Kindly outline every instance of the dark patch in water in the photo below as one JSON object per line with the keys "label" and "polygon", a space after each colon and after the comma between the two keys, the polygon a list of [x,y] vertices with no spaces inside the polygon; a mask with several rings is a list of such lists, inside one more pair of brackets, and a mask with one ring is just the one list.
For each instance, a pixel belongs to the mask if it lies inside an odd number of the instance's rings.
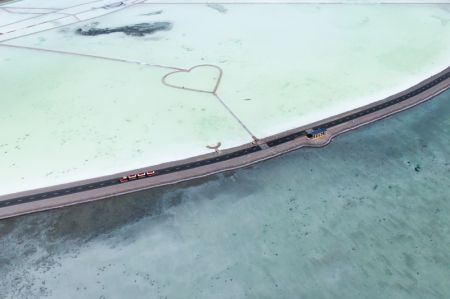
{"label": "dark patch in water", "polygon": [[102,8],[107,9],[116,8],[122,6],[126,5],[125,4],[124,2],[114,2],[116,3],[112,3],[107,5],[102,6]]}
{"label": "dark patch in water", "polygon": [[148,34],[152,34],[159,31],[167,31],[172,29],[172,23],[166,22],[155,22],[151,23],[141,23],[133,25],[124,26],[112,28],[97,28],[93,27],[85,28],[80,28],[76,29],[76,33],[81,35],[88,36],[94,36],[113,33],[120,32],[124,33],[130,36],[143,36]]}
{"label": "dark patch in water", "polygon": [[420,172],[421,168],[421,167],[418,163],[414,169],[416,172]]}
{"label": "dark patch in water", "polygon": [[164,10],[160,10],[156,11],[143,14],[140,15],[144,16],[147,16],[158,15],[164,12],[162,11]]}
{"label": "dark patch in water", "polygon": [[211,4],[207,4],[207,6],[219,12],[220,13],[224,14],[228,11],[227,10],[223,5],[214,3],[209,3]]}

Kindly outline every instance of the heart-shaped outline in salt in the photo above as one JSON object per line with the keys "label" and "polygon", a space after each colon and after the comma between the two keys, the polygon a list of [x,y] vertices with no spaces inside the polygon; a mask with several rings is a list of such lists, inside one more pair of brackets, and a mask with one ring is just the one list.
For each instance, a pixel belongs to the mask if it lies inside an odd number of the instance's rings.
{"label": "heart-shaped outline in salt", "polygon": [[[205,64],[201,65],[197,65],[188,69],[182,69],[171,72],[165,75],[162,79],[162,83],[167,86],[170,87],[179,89],[192,91],[199,92],[215,94],[219,86],[222,76],[223,72],[221,68],[215,65],[208,64]],[[207,90],[191,88],[177,85],[171,84],[166,81],[170,76],[181,73],[189,73],[193,70],[201,67],[205,67],[214,68],[218,71],[218,76],[212,90]]]}

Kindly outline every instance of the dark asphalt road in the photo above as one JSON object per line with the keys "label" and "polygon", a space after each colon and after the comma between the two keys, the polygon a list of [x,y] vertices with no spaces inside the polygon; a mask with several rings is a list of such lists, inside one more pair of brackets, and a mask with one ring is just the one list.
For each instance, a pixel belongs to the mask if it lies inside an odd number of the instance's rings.
{"label": "dark asphalt road", "polygon": [[[52,191],[14,198],[0,202],[0,208],[56,197],[105,187],[120,184],[119,177],[103,181]],[[325,123],[315,127],[312,129],[323,128],[330,128],[358,118],[406,100],[423,92],[435,86],[446,79],[450,78],[450,71],[438,77],[434,80],[421,87],[414,90],[402,96],[397,97],[389,101],[355,113],[342,118]],[[160,169],[152,169],[156,172],[154,176],[163,175],[225,161],[231,159],[242,156],[262,150],[260,146],[254,146],[249,148],[210,158],[198,161]],[[293,140],[306,135],[306,131],[304,130],[267,142],[267,146],[273,147]],[[144,179],[152,179],[152,177],[142,178]]]}

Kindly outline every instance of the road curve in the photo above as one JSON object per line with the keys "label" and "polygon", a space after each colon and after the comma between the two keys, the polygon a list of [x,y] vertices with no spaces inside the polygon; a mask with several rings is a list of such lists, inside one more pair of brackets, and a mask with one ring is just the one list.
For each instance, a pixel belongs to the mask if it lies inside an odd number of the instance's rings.
{"label": "road curve", "polygon": [[[450,67],[443,71],[402,92],[388,98],[360,108],[305,126],[265,138],[257,142],[247,144],[233,149],[225,150],[221,153],[213,153],[179,161],[128,171],[124,173],[78,182],[12,194],[0,196],[0,219],[85,202],[179,182],[249,165],[306,146],[320,147],[328,144],[334,136],[401,111],[425,101],[446,90],[450,87]],[[156,171],[153,176],[125,183],[119,181],[122,176],[150,170]],[[305,137],[308,128],[327,128],[327,136],[320,140],[311,140]]]}

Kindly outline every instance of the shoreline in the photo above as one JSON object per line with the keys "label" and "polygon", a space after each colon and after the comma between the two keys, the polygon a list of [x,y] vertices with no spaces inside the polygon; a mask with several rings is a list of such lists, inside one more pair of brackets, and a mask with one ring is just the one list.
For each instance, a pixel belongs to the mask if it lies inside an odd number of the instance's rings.
{"label": "shoreline", "polygon": [[[317,112],[306,118],[301,118],[287,126],[283,124],[273,127],[265,132],[262,136],[254,136],[241,121],[231,110],[226,102],[222,101],[217,92],[206,92],[217,98],[231,113],[236,120],[244,127],[254,140],[265,140],[270,139],[288,132],[297,130],[301,127],[307,128],[313,124],[319,123],[336,117],[374,104],[373,98],[380,98],[385,99],[389,98],[392,94],[397,95],[408,89],[412,86],[416,86],[427,80],[435,75],[442,72],[442,69],[438,67],[433,67],[428,69],[419,75],[403,80],[398,86],[382,89],[370,96],[366,95],[362,96],[357,99],[352,97],[346,102],[341,105],[332,104],[321,112]],[[87,173],[85,174],[65,175],[63,179],[58,180],[53,183],[37,184],[28,184],[24,189],[12,188],[5,193],[0,193],[0,202],[2,197],[29,191],[38,190],[43,190],[57,186],[69,186],[73,183],[94,181],[100,177]],[[175,157],[167,154],[163,159],[155,159],[156,161],[147,161],[144,159],[129,161],[132,169],[141,169],[140,165],[155,165],[157,166],[180,162],[187,161],[196,157],[202,157],[214,152],[206,151],[190,150],[188,154],[184,148],[183,154],[178,154],[182,151],[175,152]],[[139,64],[143,64],[143,62],[135,61],[129,61],[119,58],[107,57],[78,53],[31,47],[0,43],[0,49],[3,47],[7,48],[46,52],[64,55],[72,55],[120,63]],[[117,167],[106,171],[107,175],[101,176],[104,178],[119,174],[129,174],[128,166],[126,167]],[[240,142],[232,142],[233,145],[223,150],[225,152],[247,145],[249,141],[245,140]],[[160,65],[146,64],[151,67],[161,67],[181,71],[187,71],[188,69],[178,68]],[[217,68],[222,72],[221,68],[215,65],[206,65]],[[191,69],[204,65],[199,65],[189,68]],[[299,123],[307,125],[298,125]]]}
{"label": "shoreline", "polygon": [[[323,147],[330,143],[334,137],[415,106],[434,97],[450,88],[450,66],[446,69],[403,91],[386,98],[358,108],[303,126],[276,134],[259,140],[257,144],[249,143],[233,148],[224,150],[219,154],[215,153],[202,155],[186,159],[128,171],[107,176],[10,194],[0,196],[0,219],[93,201],[162,186],[174,184],[248,166],[262,161],[267,160],[303,147]],[[154,169],[158,175],[125,183],[118,183],[119,178],[128,174],[141,172],[150,169]],[[327,133],[322,139],[312,140],[306,137],[305,129],[323,127],[327,129]]]}

